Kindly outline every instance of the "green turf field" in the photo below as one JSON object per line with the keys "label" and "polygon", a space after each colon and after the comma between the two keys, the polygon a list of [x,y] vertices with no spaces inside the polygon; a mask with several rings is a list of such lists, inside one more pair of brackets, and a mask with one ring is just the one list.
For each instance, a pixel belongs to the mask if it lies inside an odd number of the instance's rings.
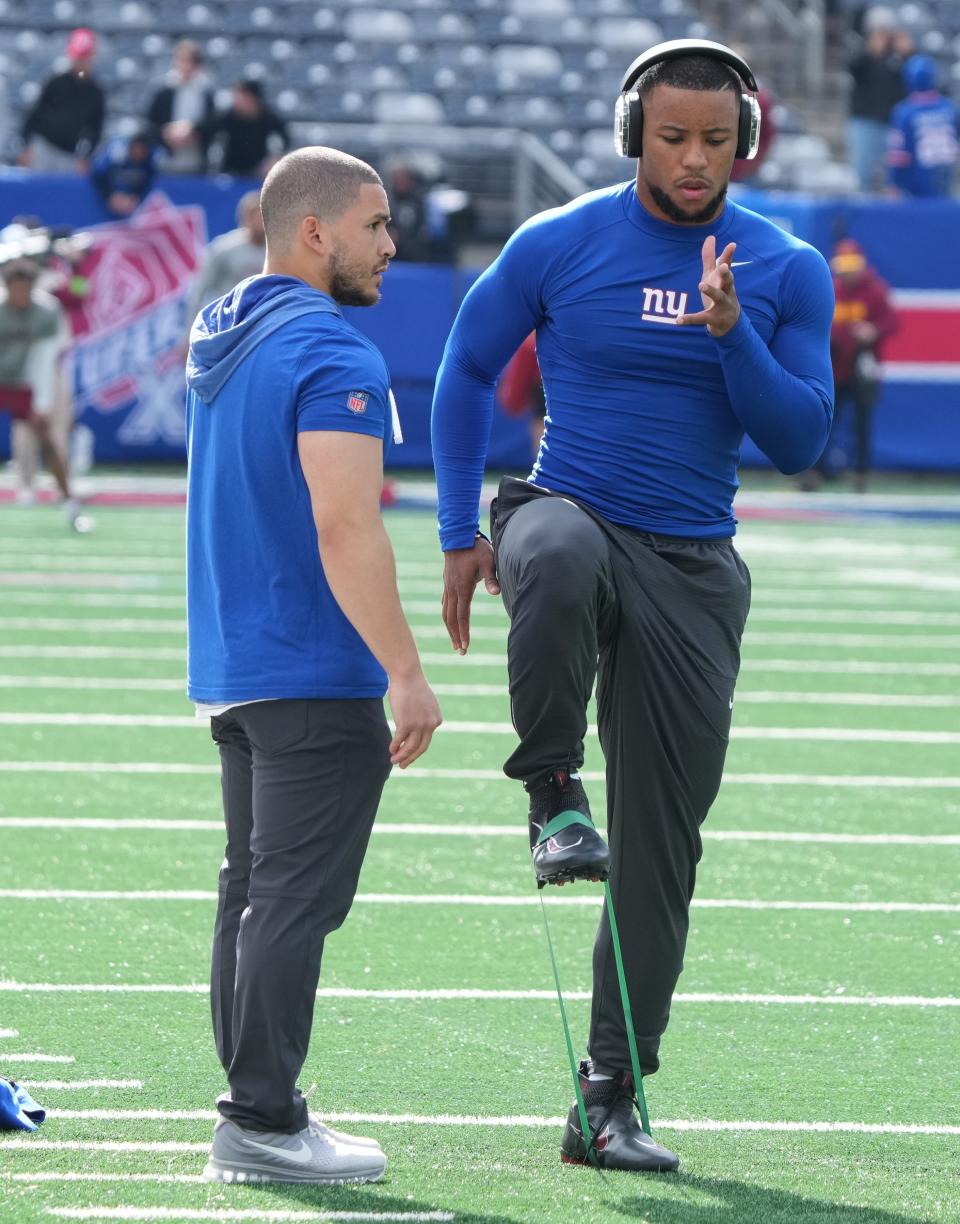
{"label": "green turf field", "polygon": [[[525,836],[523,796],[498,771],[513,742],[504,683],[505,616],[496,602],[479,594],[470,656],[453,656],[438,618],[440,561],[429,514],[391,512],[402,593],[447,720],[425,759],[389,783],[351,918],[328,942],[304,1086],[321,1115],[381,1139],[391,1163],[381,1185],[321,1189],[210,1187],[198,1179],[223,1079],[210,1037],[205,977],[222,841],[215,748],[183,696],[182,512],[99,508],[93,536],[68,536],[54,510],[2,508],[0,531],[0,1069],[29,1085],[51,1115],[37,1134],[0,1134],[0,1221],[115,1220],[649,1221],[653,1224],[887,1224],[960,1220],[960,539],[958,527],[893,521],[745,524],[739,543],[754,575],[754,594],[724,787],[707,823],[687,960],[657,1076],[646,1083],[655,1134],[682,1154],[682,1175],[647,1179],[561,1166],[557,1140],[572,1092]],[[591,942],[600,893],[580,884],[548,897],[576,1034],[586,1036]],[[602,812],[602,761],[593,735],[585,765],[596,812]]]}

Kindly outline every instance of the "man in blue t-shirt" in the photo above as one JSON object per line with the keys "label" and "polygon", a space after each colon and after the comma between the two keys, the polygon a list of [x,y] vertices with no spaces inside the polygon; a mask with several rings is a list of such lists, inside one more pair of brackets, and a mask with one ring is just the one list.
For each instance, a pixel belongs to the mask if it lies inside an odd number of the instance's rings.
{"label": "man in blue t-shirt", "polygon": [[[539,885],[609,877],[620,929],[641,1074],[654,1072],[684,951],[703,822],[720,786],[750,591],[748,571],[732,545],[738,458],[747,432],[783,472],[799,472],[814,462],[825,444],[833,411],[829,341],[834,299],[829,269],[818,252],[725,198],[733,161],[754,151],[758,130],[748,90],[756,87],[748,66],[726,48],[692,41],[653,47],[627,70],[618,107],[622,151],[638,158],[636,180],[587,195],[524,223],[467,295],[449,338],[434,394],[433,439],[445,557],[443,616],[455,650],[468,650],[470,604],[478,581],[503,597],[510,619],[508,666],[512,715],[520,741],[504,770],[528,791],[531,849]],[[572,1108],[561,1148],[564,1160],[637,1171],[677,1169],[678,1159],[641,1130],[634,1113],[630,1053],[607,914],[596,937],[589,1057],[579,1068],[591,1135],[582,1135],[577,1107]],[[493,545],[478,534],[479,497],[496,376],[530,330],[535,330],[547,404],[544,436],[529,481],[504,480],[491,514]],[[609,849],[594,827],[579,771],[595,680],[600,740],[606,760]]]}
{"label": "man in blue t-shirt", "polygon": [[[219,746],[227,845],[221,872],[212,961],[211,1000],[217,1051],[229,1079],[204,1176],[217,1181],[367,1182],[381,1178],[387,1161],[376,1142],[332,1131],[310,1113],[296,1084],[307,1050],[324,939],[348,914],[384,782],[393,763],[404,768],[425,751],[441,717],[399,602],[393,553],[379,513],[384,453],[400,430],[384,358],[344,317],[340,305],[375,305],[394,246],[386,230],[390,212],[382,183],[372,167],[336,150],[315,147],[294,151],[272,168],[260,198],[266,241],[266,269],[204,309],[193,325],[187,370],[188,486],[187,526],[189,693]],[[381,699],[387,692],[396,728],[391,738]]]}

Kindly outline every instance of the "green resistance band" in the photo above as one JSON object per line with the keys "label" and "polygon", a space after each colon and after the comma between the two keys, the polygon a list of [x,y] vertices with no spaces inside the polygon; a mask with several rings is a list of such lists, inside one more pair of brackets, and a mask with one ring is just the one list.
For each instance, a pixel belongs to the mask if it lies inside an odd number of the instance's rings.
{"label": "green resistance band", "polygon": [[598,1167],[593,1135],[590,1128],[584,1099],[580,1084],[576,1058],[573,1047],[566,1010],[559,978],[558,968],[552,942],[547,914],[542,891],[540,891],[540,901],[549,952],[560,1009],[568,1057],[574,1086],[577,1108],[588,1159],[593,1166]]}
{"label": "green resistance band", "polygon": [[[605,897],[630,1054],[635,1092],[643,1130],[651,1135],[649,1119],[642,1082],[630,1003],[626,983],[617,924],[609,881],[604,881]],[[558,999],[579,1117],[589,1160],[597,1167],[597,1158],[588,1120],[579,1077],[549,924],[541,890],[540,899],[549,953]],[[592,821],[581,813],[572,811],[559,814],[547,823],[536,842],[540,844],[564,829],[578,824],[593,828]]]}
{"label": "green resistance band", "polygon": [[643,1087],[631,1008],[624,972],[618,931],[609,879],[604,882],[605,899],[610,927],[630,1054],[635,1093],[643,1130],[649,1135],[652,1135]]}

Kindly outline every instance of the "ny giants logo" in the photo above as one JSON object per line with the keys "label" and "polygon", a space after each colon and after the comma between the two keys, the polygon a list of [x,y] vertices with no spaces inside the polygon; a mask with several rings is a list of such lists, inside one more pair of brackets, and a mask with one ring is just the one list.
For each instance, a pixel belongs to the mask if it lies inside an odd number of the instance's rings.
{"label": "ny giants logo", "polygon": [[643,307],[642,320],[646,321],[676,325],[678,318],[685,313],[688,296],[686,292],[678,293],[677,291],[643,287]]}

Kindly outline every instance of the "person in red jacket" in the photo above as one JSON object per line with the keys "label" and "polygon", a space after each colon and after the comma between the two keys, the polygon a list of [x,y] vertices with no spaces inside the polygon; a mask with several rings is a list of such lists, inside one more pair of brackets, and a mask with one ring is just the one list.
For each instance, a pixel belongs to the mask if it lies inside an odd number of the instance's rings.
{"label": "person in red jacket", "polygon": [[497,392],[499,403],[506,414],[513,418],[527,418],[529,426],[533,460],[537,457],[543,433],[546,410],[545,394],[536,352],[536,335],[532,332],[526,338],[505,368],[500,380]]}
{"label": "person in red jacket", "polygon": [[844,404],[850,400],[854,410],[855,442],[854,488],[859,492],[865,492],[871,457],[872,411],[880,387],[880,362],[883,343],[898,329],[899,321],[891,302],[889,287],[869,264],[862,247],[855,240],[847,238],[838,241],[830,264],[834,282],[835,310],[831,334],[831,354],[835,385],[835,409],[831,437],[817,465],[802,480],[803,488],[815,490],[832,470],[832,458],[838,422],[844,414]]}

